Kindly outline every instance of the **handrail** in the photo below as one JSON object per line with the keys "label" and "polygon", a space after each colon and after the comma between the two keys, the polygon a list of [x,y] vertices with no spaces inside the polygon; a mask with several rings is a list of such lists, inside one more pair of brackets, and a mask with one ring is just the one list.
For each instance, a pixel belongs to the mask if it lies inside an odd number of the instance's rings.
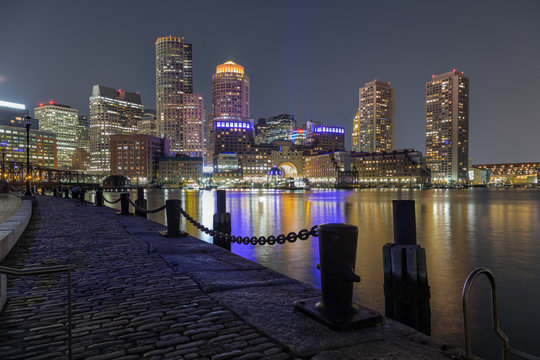
{"label": "handrail", "polygon": [[509,343],[509,339],[502,330],[499,325],[498,306],[498,301],[496,283],[493,273],[487,268],[480,267],[470,273],[465,282],[462,293],[464,323],[466,354],[466,360],[473,360],[470,331],[469,299],[472,286],[478,277],[483,274],[488,278],[491,286],[492,308],[492,323],[494,331],[503,343],[502,348],[502,356],[503,360],[508,360],[511,353],[523,359],[532,360],[540,360],[540,358],[515,349],[511,349]]}
{"label": "handrail", "polygon": [[72,299],[71,274],[71,270],[70,266],[60,265],[53,265],[55,266],[23,269],[19,269],[1,266],[0,267],[0,273],[11,275],[19,276],[36,275],[41,275],[62,272],[67,272],[68,292],[67,302],[68,316],[67,326],[68,338],[68,359],[72,360]]}

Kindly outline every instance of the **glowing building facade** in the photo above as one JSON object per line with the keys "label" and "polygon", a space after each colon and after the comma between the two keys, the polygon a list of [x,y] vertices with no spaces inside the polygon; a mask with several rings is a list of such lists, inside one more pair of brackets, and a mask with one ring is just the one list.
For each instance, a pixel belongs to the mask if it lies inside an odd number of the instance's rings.
{"label": "glowing building facade", "polygon": [[52,101],[48,104],[42,104],[38,107],[34,108],[35,117],[39,120],[39,124],[40,130],[49,131],[56,134],[57,154],[57,163],[59,168],[70,168],[72,165],[72,159],[75,149],[80,146],[78,137],[79,123],[78,110],[68,105],[56,104]]}
{"label": "glowing building facade", "polygon": [[254,132],[251,120],[237,120],[234,118],[221,117],[214,120],[213,126],[214,140],[214,154],[217,155],[223,153],[233,153],[240,154],[248,152],[254,147]]}
{"label": "glowing building facade", "polygon": [[463,76],[463,73],[454,70],[444,74],[432,76],[432,80],[426,83],[426,162],[431,171],[431,178],[433,183],[447,183],[456,184],[468,182],[469,128],[469,79]]}
{"label": "glowing building facade", "polygon": [[[24,104],[15,103],[6,101],[0,100],[0,125],[13,126],[17,126],[24,127],[25,125],[24,118],[29,114]],[[38,128],[37,122],[36,124],[32,124],[33,127]]]}
{"label": "glowing building facade", "polygon": [[137,93],[128,92],[98,85],[95,85],[92,90],[92,95],[90,98],[90,161],[89,172],[99,174],[110,174],[110,136],[120,134],[133,134],[137,132],[137,124],[142,119],[144,112],[144,108],[142,104],[140,95]]}
{"label": "glowing building facade", "polygon": [[[53,169],[57,169],[57,151],[56,134],[49,131],[37,130],[32,129],[29,133],[29,141],[30,147],[29,152],[31,165],[38,165],[42,167]],[[26,131],[25,127],[0,125],[0,149],[5,150],[5,168],[8,168],[16,163],[26,164]]]}
{"label": "glowing building facade", "polygon": [[231,117],[235,117],[239,119],[249,118],[250,114],[249,78],[244,72],[244,67],[231,61],[228,61],[223,64],[218,65],[212,79],[212,119],[224,116]]}
{"label": "glowing building facade", "polygon": [[343,127],[333,127],[320,125],[317,123],[308,122],[306,130],[306,143],[313,151],[318,152],[345,151],[345,131]]}
{"label": "glowing building facade", "polygon": [[282,114],[277,116],[269,117],[266,122],[268,127],[267,143],[272,143],[273,141],[288,140],[292,140],[291,137],[292,132],[296,127],[296,122],[294,116],[289,114]]}
{"label": "glowing building facade", "polygon": [[365,84],[365,86],[359,90],[359,108],[353,122],[353,135],[352,139],[353,151],[364,152],[376,152],[391,151],[394,149],[395,127],[395,94],[394,89],[390,87],[390,83],[382,82],[376,80]]}
{"label": "glowing building facade", "polygon": [[130,135],[112,135],[110,139],[111,167],[110,171],[111,175],[122,175],[130,178],[132,183],[146,184],[157,179],[157,171],[160,158],[168,156],[169,146],[168,140],[166,139],[144,134],[132,134]]}
{"label": "glowing building facade", "polygon": [[183,113],[184,101],[184,94],[193,92],[193,76],[192,45],[185,42],[183,37],[177,37],[170,36],[158,38],[155,44],[156,48],[156,115],[159,136],[165,137],[170,141],[171,149],[171,153],[176,154],[185,153],[183,148],[185,133],[184,126],[185,126]]}
{"label": "glowing building facade", "polygon": [[183,113],[184,121],[184,135],[182,148],[184,154],[193,157],[198,157],[203,158],[204,154],[205,141],[204,124],[205,120],[204,99],[202,92],[195,94],[184,94],[184,101]]}

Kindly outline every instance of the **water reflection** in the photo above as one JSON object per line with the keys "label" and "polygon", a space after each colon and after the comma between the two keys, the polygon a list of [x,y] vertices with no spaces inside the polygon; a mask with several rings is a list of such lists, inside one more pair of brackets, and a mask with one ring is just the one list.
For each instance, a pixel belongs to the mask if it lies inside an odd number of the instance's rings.
{"label": "water reflection", "polygon": [[[356,269],[363,281],[355,287],[355,301],[384,313],[382,258],[382,245],[393,240],[392,211],[391,201],[395,199],[416,199],[418,243],[426,249],[429,280],[431,288],[432,334],[443,341],[462,346],[461,288],[466,277],[475,267],[484,266],[493,270],[498,281],[501,311],[501,325],[515,347],[538,355],[536,340],[540,329],[539,319],[540,279],[540,192],[534,189],[513,190],[505,189],[445,190],[391,190],[366,189],[359,191],[313,191],[309,192],[253,191],[231,191],[227,193],[227,209],[232,215],[232,230],[235,235],[255,236],[285,233],[327,222],[348,222],[359,227]],[[272,246],[232,245],[233,252],[297,279],[320,287],[319,274],[315,267],[318,262],[318,241],[311,239]],[[500,344],[490,331],[490,298],[484,281],[478,281],[479,285],[472,293],[472,319],[474,339],[473,347],[476,353],[487,358],[498,358]],[[180,199],[188,213],[208,227],[212,227],[212,217],[215,211],[215,191],[152,190],[146,192],[149,208],[159,207],[169,198]],[[210,238],[182,220],[182,226],[191,234],[211,243]],[[165,223],[164,212],[149,215],[150,220]],[[105,194],[108,200],[116,199],[120,194]]]}

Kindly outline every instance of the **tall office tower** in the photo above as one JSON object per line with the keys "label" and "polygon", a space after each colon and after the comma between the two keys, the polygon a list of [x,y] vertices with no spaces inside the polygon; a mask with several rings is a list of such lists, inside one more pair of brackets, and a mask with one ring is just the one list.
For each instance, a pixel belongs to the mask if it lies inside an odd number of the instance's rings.
{"label": "tall office tower", "polygon": [[76,146],[84,149],[89,152],[89,131],[90,127],[88,119],[89,118],[85,115],[80,115],[78,116],[77,139],[78,145]]}
{"label": "tall office tower", "polygon": [[468,178],[469,96],[469,79],[463,76],[463,72],[452,71],[447,73],[432,76],[432,80],[426,83],[426,162],[431,171],[432,181],[436,183],[466,183]]}
{"label": "tall office tower", "polygon": [[244,74],[244,67],[231,61],[228,61],[223,64],[218,65],[215,73],[212,78],[212,119],[219,117],[234,117],[238,119],[242,119],[249,118],[250,111],[249,106],[249,77]]}
{"label": "tall office tower", "polygon": [[109,174],[110,170],[110,155],[109,144],[111,135],[120,134],[129,134],[136,133],[138,122],[142,119],[144,110],[139,93],[128,92],[98,85],[94,85],[90,99],[90,163],[89,172],[100,174]]}
{"label": "tall office tower", "polygon": [[40,130],[49,131],[56,134],[57,144],[57,162],[59,168],[68,168],[72,166],[72,157],[75,150],[79,145],[77,135],[79,123],[78,110],[68,105],[56,104],[52,101],[48,104],[42,104],[38,107],[34,108],[35,117],[39,120],[39,124]]}
{"label": "tall office tower", "polygon": [[203,157],[204,153],[205,138],[204,129],[204,112],[205,114],[204,105],[204,98],[202,93],[195,94],[185,94],[183,103],[184,113],[184,136],[182,148],[183,148],[183,153],[193,157]]}
{"label": "tall office tower", "polygon": [[268,134],[269,128],[267,124],[267,118],[259,118],[258,117],[257,122],[254,126],[255,136],[255,144],[259,145],[262,144],[267,144],[269,143],[268,138]]}
{"label": "tall office tower", "polygon": [[[25,123],[24,119],[28,114],[24,104],[15,103],[6,101],[0,100],[0,125],[13,126],[24,127]],[[33,120],[32,127],[37,129],[36,122],[35,124]]]}
{"label": "tall office tower", "polygon": [[143,118],[139,121],[137,125],[139,134],[144,134],[154,136],[158,136],[158,130],[156,118],[156,111],[153,109],[145,109],[144,111]]}
{"label": "tall office tower", "polygon": [[184,46],[183,67],[184,65],[184,92],[188,94],[193,93],[193,57],[192,44],[185,43]]}
{"label": "tall office tower", "polygon": [[170,141],[170,150],[172,154],[183,153],[182,145],[184,138],[183,103],[183,99],[184,93],[193,93],[192,45],[185,43],[183,37],[177,37],[170,36],[158,38],[156,42],[156,115],[158,126],[158,136],[165,137]]}
{"label": "tall office tower", "polygon": [[279,115],[267,118],[266,123],[267,123],[268,131],[267,139],[268,143],[272,143],[273,141],[288,140],[292,140],[291,137],[292,132],[296,127],[296,122],[293,115],[286,114]]}
{"label": "tall office tower", "polygon": [[375,80],[365,84],[365,87],[359,89],[359,108],[353,124],[353,151],[362,152],[390,152],[394,150],[395,127],[395,93],[394,89],[390,87],[390,83]]}

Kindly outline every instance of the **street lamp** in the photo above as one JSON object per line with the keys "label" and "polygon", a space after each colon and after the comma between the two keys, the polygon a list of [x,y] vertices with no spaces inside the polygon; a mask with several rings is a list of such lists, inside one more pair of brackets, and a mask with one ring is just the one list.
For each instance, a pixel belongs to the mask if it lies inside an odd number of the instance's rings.
{"label": "street lamp", "polygon": [[30,149],[29,142],[29,136],[31,124],[31,116],[27,116],[23,119],[25,120],[26,134],[26,139],[27,161],[27,169],[26,184],[26,188],[25,197],[32,197],[32,194],[30,190],[30,177],[31,171],[30,166],[29,147]]}

